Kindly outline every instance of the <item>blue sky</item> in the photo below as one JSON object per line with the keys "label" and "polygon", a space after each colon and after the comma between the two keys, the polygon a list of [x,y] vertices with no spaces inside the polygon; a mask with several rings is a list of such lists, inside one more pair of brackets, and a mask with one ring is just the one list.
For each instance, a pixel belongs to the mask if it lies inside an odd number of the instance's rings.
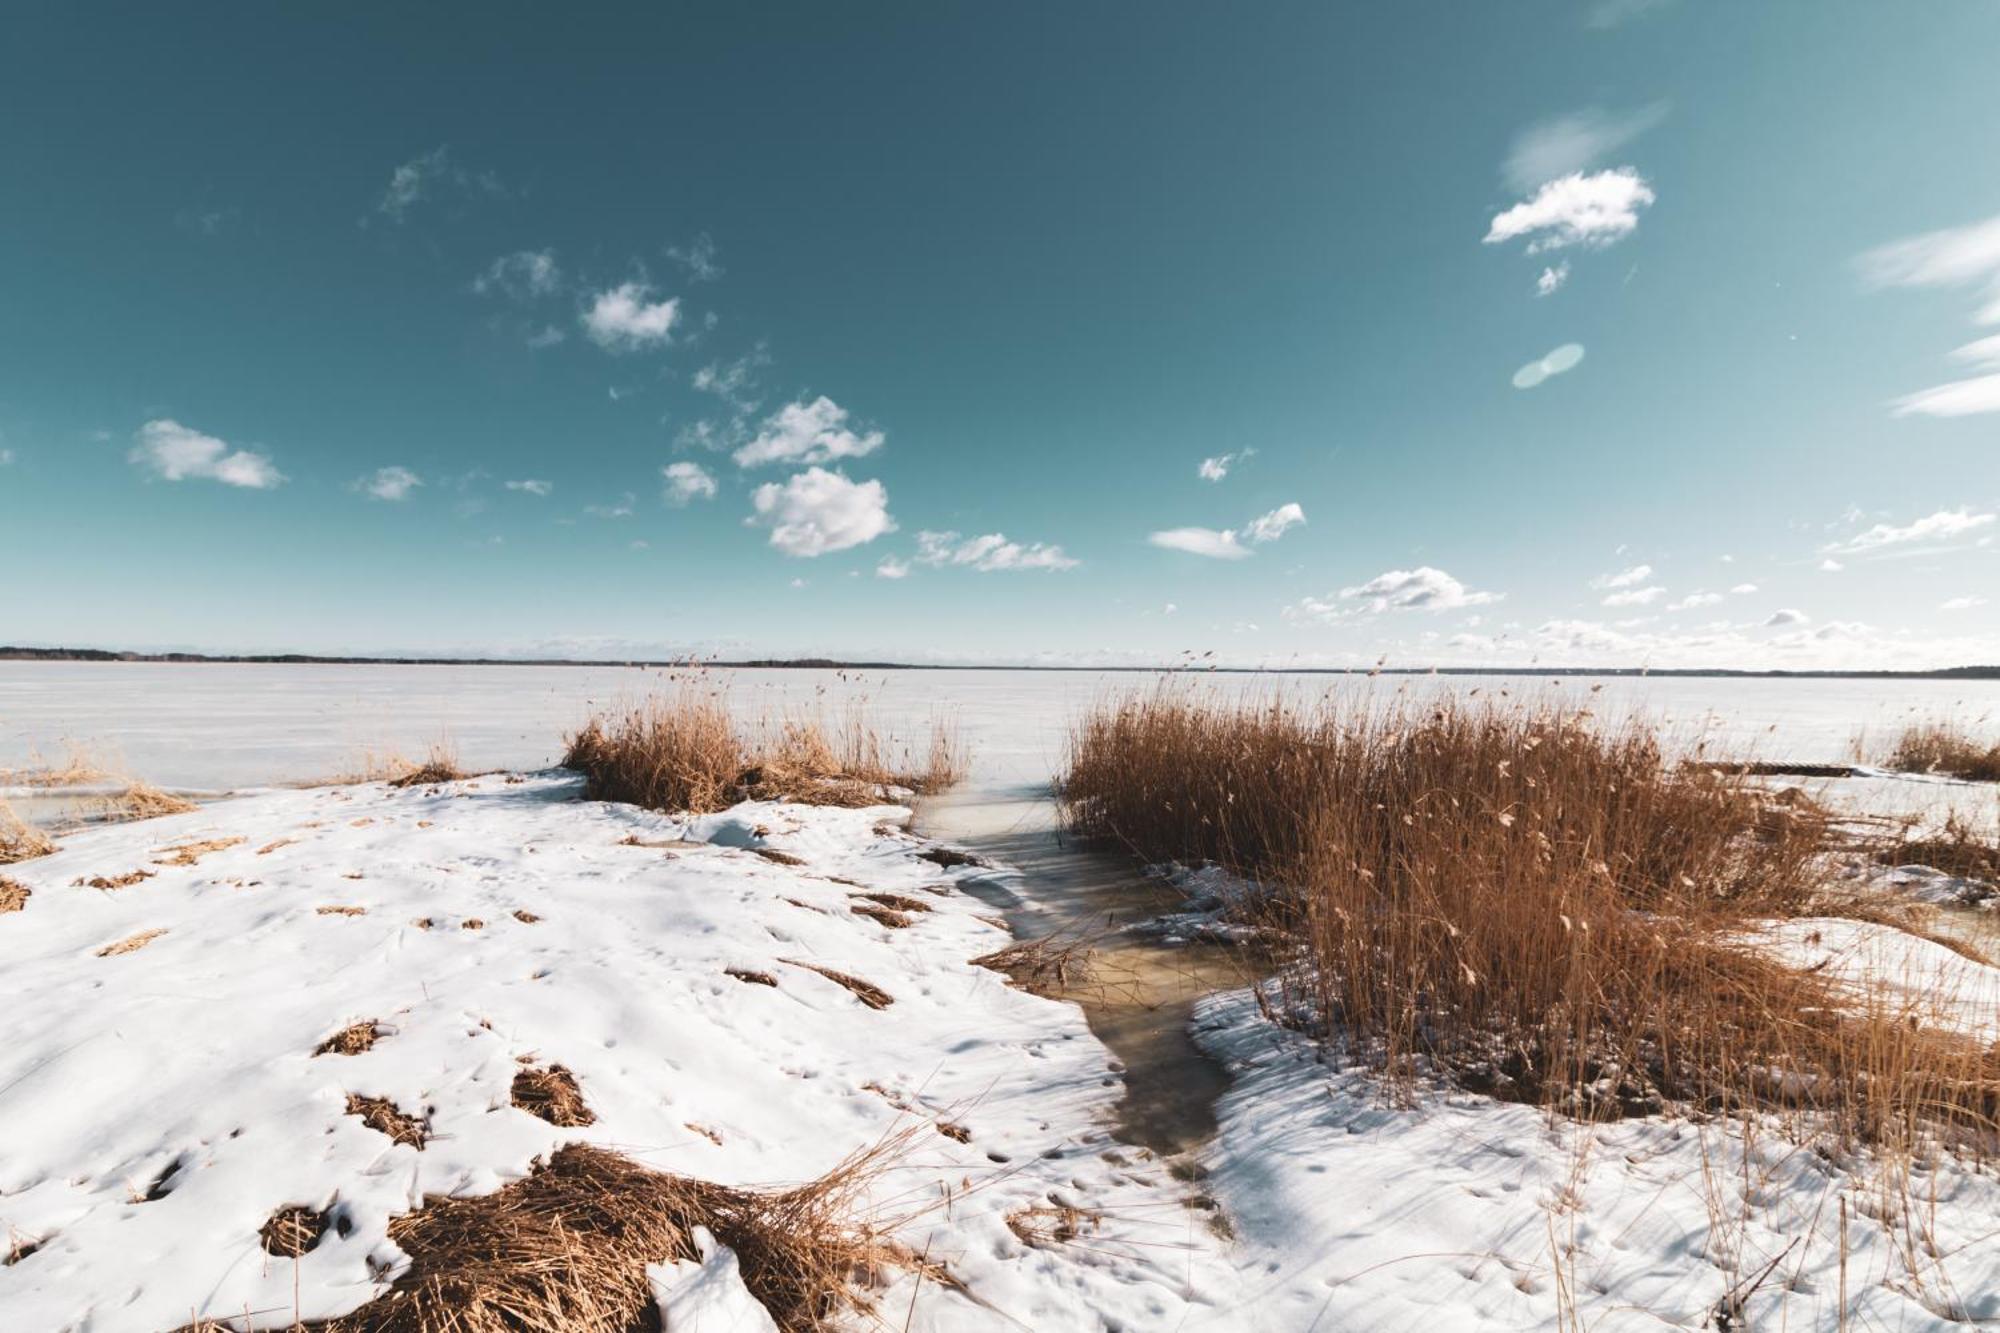
{"label": "blue sky", "polygon": [[805,654],[985,661],[1306,663],[1916,666],[2000,660],[2000,126],[1991,105],[2000,5],[1566,0],[1562,3],[738,6],[315,8],[34,5],[15,12],[0,60],[0,560],[0,642],[216,650]]}

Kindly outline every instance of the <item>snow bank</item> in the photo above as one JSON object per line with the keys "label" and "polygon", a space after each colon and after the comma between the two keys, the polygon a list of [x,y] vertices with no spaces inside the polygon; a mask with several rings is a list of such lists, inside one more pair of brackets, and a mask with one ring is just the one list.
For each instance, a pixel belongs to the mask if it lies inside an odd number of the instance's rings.
{"label": "snow bank", "polygon": [[[1835,1328],[1841,1300],[1840,1199],[1849,1202],[1846,1302],[1850,1326],[1918,1333],[2000,1318],[2000,1246],[1992,1242],[2000,1182],[1954,1163],[1914,1173],[1908,1196],[1886,1200],[1854,1176],[1771,1130],[1746,1133],[1739,1124],[1642,1119],[1589,1128],[1469,1094],[1429,1088],[1410,1106],[1391,1105],[1380,1082],[1362,1072],[1321,1064],[1319,1045],[1266,1021],[1248,990],[1208,999],[1197,1011],[1196,1038],[1232,1070],[1207,1182],[1234,1221],[1257,1327],[1272,1329],[1415,1330],[1590,1328],[1596,1333],[1669,1327]],[[1733,1292],[1744,1307],[1734,1324],[1712,1317]]]}
{"label": "snow bank", "polygon": [[[1119,1082],[1076,1008],[1029,996],[969,961],[1007,938],[898,825],[907,812],[755,804],[693,821],[580,800],[577,779],[544,773],[397,791],[379,785],[261,794],[162,819],[77,833],[55,855],[6,870],[33,891],[23,911],[0,915],[0,1233],[28,1253],[0,1271],[0,1323],[11,1329],[154,1333],[205,1314],[275,1327],[347,1312],[384,1291],[405,1261],[385,1229],[427,1196],[490,1193],[566,1142],[589,1141],[662,1170],[734,1185],[796,1184],[910,1124],[940,1126],[874,1187],[895,1216],[918,1211],[899,1238],[951,1267],[973,1299],[903,1277],[882,1299],[911,1329],[1229,1327],[1239,1306],[1223,1248],[1162,1164],[1108,1142],[1103,1128]],[[571,1071],[595,1122],[562,1129],[510,1104],[511,1081],[527,1062]],[[331,1211],[335,1227],[297,1261],[265,1253],[258,1229],[288,1205]],[[1060,1202],[1094,1217],[1086,1244],[1032,1245],[1007,1225],[1010,1215]],[[349,1096],[380,1098],[429,1125],[426,1144],[398,1143],[347,1112]],[[702,1308],[734,1299],[720,1253],[697,1273],[655,1275]],[[902,929],[854,912],[866,892],[921,900]],[[313,1053],[332,1033],[373,1021],[379,1036],[362,1054]],[[803,963],[863,980],[889,995],[880,1009]]]}

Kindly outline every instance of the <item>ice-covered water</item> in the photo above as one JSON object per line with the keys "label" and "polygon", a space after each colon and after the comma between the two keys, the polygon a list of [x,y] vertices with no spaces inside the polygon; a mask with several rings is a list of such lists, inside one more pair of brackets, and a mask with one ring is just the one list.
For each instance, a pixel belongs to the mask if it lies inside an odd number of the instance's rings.
{"label": "ice-covered water", "polygon": [[[351,768],[363,752],[420,755],[435,739],[450,738],[467,767],[537,768],[561,754],[562,738],[593,710],[670,685],[677,674],[662,669],[537,666],[386,666],[0,662],[0,768],[17,768],[73,739],[161,786],[212,791],[310,780]],[[1845,760],[1858,730],[1882,736],[1911,715],[2000,719],[2000,681],[1810,679],[1454,677],[1363,677],[1270,673],[1213,675],[1196,684],[1229,694],[1339,692],[1364,698],[1439,691],[1557,695],[1591,700],[1602,713],[1643,708],[1685,733],[1700,728],[1732,750],[1751,749],[1766,759]],[[1041,785],[1060,762],[1067,728],[1092,701],[1154,683],[1146,673],[991,670],[742,670],[701,672],[745,714],[766,716],[790,709],[863,704],[880,726],[919,739],[937,714],[954,716],[973,751],[975,790]]]}

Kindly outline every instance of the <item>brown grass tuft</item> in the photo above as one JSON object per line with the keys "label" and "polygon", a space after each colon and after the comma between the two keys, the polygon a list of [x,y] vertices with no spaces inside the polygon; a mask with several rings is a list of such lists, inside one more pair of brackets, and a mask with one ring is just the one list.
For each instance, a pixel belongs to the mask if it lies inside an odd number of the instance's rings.
{"label": "brown grass tuft", "polygon": [[13,880],[0,875],[0,915],[21,911],[32,893],[27,887]]}
{"label": "brown grass tuft", "polygon": [[1004,1222],[1017,1238],[1031,1247],[1042,1248],[1071,1241],[1088,1230],[1095,1231],[1103,1220],[1103,1213],[1052,1200],[1049,1205],[1035,1205],[1019,1209],[1007,1215]]}
{"label": "brown grass tuft", "polygon": [[794,718],[747,733],[738,726],[721,694],[690,686],[621,712],[594,717],[571,740],[562,764],[586,775],[586,799],[627,802],[665,811],[707,813],[752,798],[857,807],[883,803],[885,786],[899,786],[922,792],[943,790],[962,776],[965,756],[955,726],[937,722],[924,754],[892,756],[892,746],[856,712],[832,721]]}
{"label": "brown grass tuft", "polygon": [[354,917],[366,914],[367,909],[363,906],[353,905],[323,905],[315,909],[316,914],[322,916],[337,916]]}
{"label": "brown grass tuft", "polygon": [[320,1333],[554,1333],[626,1333],[644,1326],[654,1306],[648,1264],[698,1259],[692,1232],[702,1226],[737,1254],[744,1285],[787,1333],[826,1329],[845,1310],[869,1311],[868,1291],[891,1266],[923,1267],[932,1278],[949,1279],[938,1266],[924,1264],[856,1217],[867,1182],[883,1165],[884,1150],[858,1155],[818,1180],[785,1192],[752,1192],[654,1171],[600,1148],[572,1143],[528,1175],[492,1194],[469,1198],[429,1197],[421,1208],[391,1221],[389,1235],[411,1262],[392,1290],[351,1314],[320,1326]]}
{"label": "brown grass tuft", "polygon": [[868,1007],[878,1010],[885,1009],[894,1003],[893,996],[879,987],[857,977],[812,963],[789,959],[779,959],[782,963],[811,971],[847,989]]}
{"label": "brown grass tuft", "polygon": [[0,798],[0,864],[11,864],[52,854],[56,847],[55,842],[40,830],[22,820],[4,800]]}
{"label": "brown grass tuft", "polygon": [[[274,1256],[296,1258],[312,1250],[329,1228],[327,1214],[301,1206],[294,1205],[277,1209],[259,1230],[260,1240],[265,1251]],[[218,1330],[227,1326],[220,1324],[213,1324]]]}
{"label": "brown grass tuft", "polygon": [[2000,835],[1984,832],[1955,811],[1949,815],[1943,828],[1917,838],[1907,838],[1884,846],[1877,853],[1877,860],[1886,866],[1921,865],[1960,878],[1980,880],[2000,887]]}
{"label": "brown grass tuft", "polygon": [[583,1127],[594,1123],[597,1117],[587,1106],[574,1076],[562,1065],[552,1065],[545,1068],[526,1066],[516,1073],[511,1086],[511,1102],[515,1106],[558,1127]]}
{"label": "brown grass tuft", "polygon": [[970,960],[972,964],[1007,974],[1011,985],[1046,998],[1063,998],[1071,987],[1090,983],[1095,975],[1096,942],[1092,937],[1060,931],[1050,935],[1016,942],[996,951]]}
{"label": "brown grass tuft", "polygon": [[1912,723],[1899,735],[1886,760],[1886,766],[1897,771],[1946,775],[1972,781],[2000,782],[2000,741],[1989,742],[1975,735],[1959,722],[1945,721]]}
{"label": "brown grass tuft", "polygon": [[432,745],[425,760],[388,779],[388,786],[399,788],[435,785],[461,780],[468,775],[459,767],[456,749],[448,743],[440,741]]}
{"label": "brown grass tuft", "polygon": [[332,1054],[352,1056],[368,1051],[386,1033],[375,1020],[365,1020],[353,1024],[334,1033],[314,1048],[312,1056]]}
{"label": "brown grass tuft", "polygon": [[1759,919],[1812,912],[1830,880],[1821,822],[1755,788],[1744,775],[1668,762],[1664,740],[1642,722],[1606,728],[1576,710],[1456,702],[1345,709],[1333,702],[1244,706],[1167,690],[1097,710],[1077,730],[1062,796],[1067,825],[1081,835],[1119,840],[1149,860],[1217,861],[1252,881],[1234,912],[1260,921],[1297,951],[1279,972],[1285,1017],[1345,1041],[1396,1079],[1443,1067],[1471,1086],[1587,1117],[1645,1113],[1671,1105],[1721,1111],[1758,1106],[1796,1111],[1837,1139],[1910,1144],[1926,1126],[1992,1139],[2000,1057],[1950,1028],[1909,1022],[1902,990],[1855,991],[1781,965],[1754,944]]}
{"label": "brown grass tuft", "polygon": [[389,1099],[348,1094],[345,1113],[360,1117],[365,1126],[389,1137],[397,1144],[404,1144],[421,1150],[431,1136],[428,1118],[418,1118],[402,1111]]}
{"label": "brown grass tuft", "polygon": [[775,988],[779,985],[776,979],[771,973],[757,970],[734,967],[725,967],[724,974],[747,984],[753,984]]}
{"label": "brown grass tuft", "polygon": [[192,812],[198,808],[195,803],[141,781],[133,780],[120,795],[108,798],[106,818],[114,822],[132,822]]}
{"label": "brown grass tuft", "polygon": [[206,854],[239,846],[247,840],[243,837],[236,836],[189,842],[159,849],[153,863],[160,866],[179,867],[193,866]]}
{"label": "brown grass tuft", "polygon": [[152,941],[168,932],[166,928],[152,928],[103,946],[94,953],[99,958],[125,955],[136,951],[144,947]]}
{"label": "brown grass tuft", "polygon": [[515,920],[523,924],[535,924],[540,922],[543,918],[537,914],[524,909],[514,909],[511,914]]}
{"label": "brown grass tuft", "polygon": [[869,918],[890,929],[903,929],[912,925],[914,921],[912,916],[874,903],[858,902],[850,905],[850,911],[854,914]]}
{"label": "brown grass tuft", "polygon": [[87,887],[104,891],[112,891],[133,886],[154,877],[154,871],[143,869],[136,869],[116,876],[94,876],[73,881],[73,887]]}
{"label": "brown grass tuft", "polygon": [[790,867],[796,867],[808,864],[807,859],[779,849],[759,846],[748,849],[754,854],[772,863]]}
{"label": "brown grass tuft", "polygon": [[905,895],[883,892],[865,892],[851,896],[860,898],[900,912],[921,913],[933,911],[931,904]]}

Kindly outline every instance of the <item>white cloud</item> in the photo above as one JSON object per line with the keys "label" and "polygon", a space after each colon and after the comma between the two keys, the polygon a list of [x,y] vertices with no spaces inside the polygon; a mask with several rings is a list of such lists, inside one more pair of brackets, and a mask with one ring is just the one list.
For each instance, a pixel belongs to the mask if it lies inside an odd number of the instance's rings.
{"label": "white cloud", "polygon": [[1937,545],[1994,523],[1997,515],[1993,512],[1975,513],[1963,507],[1955,510],[1942,510],[1903,526],[1879,523],[1845,540],[1821,547],[1822,553],[1830,556],[1863,554],[1889,547],[1914,544]]}
{"label": "white cloud", "polygon": [[713,394],[726,402],[740,414],[746,415],[756,410],[757,404],[748,395],[755,386],[758,370],[770,364],[770,356],[761,344],[749,353],[732,361],[708,363],[696,372],[690,383],[698,391]]}
{"label": "white cloud", "polygon": [[1820,572],[1834,573],[1841,572],[1845,567],[1843,563],[1831,557],[1827,557],[1819,562],[1817,567]]}
{"label": "white cloud", "polygon": [[1306,520],[1302,507],[1296,501],[1283,505],[1251,521],[1242,531],[1243,537],[1254,544],[1265,544],[1279,539],[1292,527],[1304,524]]}
{"label": "white cloud", "polygon": [[1307,522],[1302,507],[1295,502],[1285,504],[1252,520],[1241,529],[1219,530],[1192,526],[1156,531],[1148,535],[1149,544],[1215,559],[1243,559],[1253,554],[1249,546],[1279,540],[1290,528]]}
{"label": "white cloud", "polygon": [[1590,108],[1541,121],[1517,135],[1506,158],[1502,174],[1511,188],[1525,195],[1544,183],[1586,171],[1665,119],[1669,107],[1663,101],[1629,113],[1613,113],[1600,108]]}
{"label": "white cloud", "polygon": [[553,484],[547,480],[526,479],[505,481],[504,485],[507,490],[525,493],[540,497],[545,497],[553,492]]}
{"label": "white cloud", "polygon": [[1305,598],[1283,610],[1287,619],[1331,622],[1361,614],[1374,615],[1392,611],[1444,612],[1501,601],[1501,594],[1472,590],[1444,571],[1424,565],[1413,570],[1391,570],[1361,585],[1341,588],[1336,599]]}
{"label": "white cloud", "polygon": [[591,517],[614,520],[627,518],[633,516],[636,497],[632,492],[625,492],[617,502],[607,505],[594,504],[585,506],[584,513]]}
{"label": "white cloud", "polygon": [[880,561],[875,570],[876,577],[893,580],[899,580],[907,577],[910,572],[909,562],[888,555]]}
{"label": "white cloud", "polygon": [[135,435],[135,445],[128,455],[128,461],[149,469],[164,480],[207,479],[233,486],[254,489],[272,489],[285,480],[266,455],[248,450],[232,449],[224,440],[196,431],[170,419],[157,419],[146,422]]}
{"label": "white cloud", "polygon": [[699,464],[691,461],[678,461],[662,467],[662,475],[666,482],[665,498],[671,504],[683,506],[697,499],[713,499],[719,490],[713,476]]}
{"label": "white cloud", "polygon": [[[1874,286],[1936,288],[1974,286],[1984,288],[1983,304],[1974,317],[1982,324],[2000,324],[2000,215],[1971,225],[1931,232],[1894,242],[1863,254],[1857,261],[1865,281]],[[1990,373],[1935,386],[1894,400],[1895,414],[1955,417],[2000,411],[2000,338],[1985,338],[1958,348],[1952,355]]]}
{"label": "white cloud", "polygon": [[376,210],[399,224],[412,207],[442,185],[463,193],[501,194],[505,192],[497,176],[490,172],[473,172],[453,162],[447,147],[441,146],[396,168]]}
{"label": "white cloud", "polygon": [[1639,564],[1613,574],[1600,575],[1591,580],[1590,586],[1595,589],[1614,589],[1631,587],[1643,583],[1652,576],[1653,570],[1649,564]]}
{"label": "white cloud", "polygon": [[1584,359],[1585,349],[1581,344],[1569,343],[1555,348],[1545,356],[1522,366],[1512,377],[1513,386],[1520,389],[1532,389],[1551,377],[1567,373]]}
{"label": "white cloud", "polygon": [[1035,543],[1026,546],[1010,541],[1002,534],[994,533],[961,540],[957,531],[923,531],[918,533],[918,561],[928,565],[968,566],[984,572],[1015,570],[1059,571],[1074,568],[1079,562],[1065,553],[1059,545]]}
{"label": "white cloud", "polygon": [[11,466],[15,460],[15,454],[11,448],[0,448],[0,467]]}
{"label": "white cloud", "polygon": [[1609,607],[1619,607],[1639,605],[1647,605],[1664,595],[1665,589],[1656,585],[1644,587],[1624,589],[1610,593],[1602,599],[1602,605]]}
{"label": "white cloud", "polygon": [[396,502],[406,499],[414,489],[423,485],[422,479],[409,468],[393,465],[380,468],[354,483],[355,488],[378,500]]}
{"label": "white cloud", "polygon": [[1737,595],[1747,595],[1756,593],[1759,586],[1753,583],[1745,582],[1732,586],[1730,593]]}
{"label": "white cloud", "polygon": [[1796,609],[1786,608],[1776,611],[1762,623],[1767,627],[1781,627],[1808,624],[1810,619],[1806,614]]}
{"label": "white cloud", "polygon": [[1217,559],[1241,559],[1249,557],[1252,553],[1248,548],[1239,543],[1235,531],[1219,530],[1191,526],[1152,532],[1148,537],[1149,543],[1159,547]]}
{"label": "white cloud", "polygon": [[498,258],[472,282],[474,292],[481,295],[498,294],[517,300],[527,300],[555,293],[561,287],[561,274],[552,250],[534,251],[523,250]]}
{"label": "white cloud", "polygon": [[770,544],[792,557],[813,557],[861,545],[896,528],[887,508],[886,490],[879,480],[855,483],[842,474],[813,467],[781,483],[765,483],[752,493],[753,514],[746,522],[771,529]]}
{"label": "white cloud", "polygon": [[1227,476],[1233,465],[1237,462],[1255,455],[1256,449],[1247,447],[1241,450],[1202,459],[1198,467],[1198,475],[1201,479],[1212,482],[1220,482]]}
{"label": "white cloud", "polygon": [[1724,594],[1702,591],[1697,591],[1687,595],[1675,602],[1669,604],[1666,609],[1670,611],[1681,611],[1719,603],[1725,600]]}
{"label": "white cloud", "polygon": [[1556,265],[1544,268],[1536,282],[1536,295],[1540,297],[1551,295],[1565,284],[1571,273],[1571,265],[1566,258]]}
{"label": "white cloud", "polygon": [[631,351],[666,341],[679,317],[679,301],[675,299],[651,302],[652,288],[643,282],[631,281],[596,295],[589,310],[584,313],[582,320],[589,337],[601,346],[611,351]]}
{"label": "white cloud", "polygon": [[717,247],[707,232],[699,233],[686,247],[669,246],[666,251],[668,257],[685,268],[693,281],[712,281],[723,277],[725,270],[715,262]]}
{"label": "white cloud", "polygon": [[1637,228],[1639,212],[1653,203],[1656,195],[1646,181],[1630,168],[1620,168],[1588,174],[1572,173],[1545,182],[1530,198],[1494,216],[1484,241],[1493,245],[1528,237],[1528,253],[1535,254],[1576,245],[1600,249],[1621,239]]}
{"label": "white cloud", "polygon": [[1972,609],[1986,604],[1987,600],[1984,596],[1971,595],[1951,598],[1940,604],[1940,610],[1949,612]]}
{"label": "white cloud", "polygon": [[734,451],[732,457],[740,467],[754,467],[772,463],[815,464],[847,458],[862,457],[880,448],[886,439],[881,431],[857,433],[848,427],[848,411],[822,395],[811,402],[795,402],[784,406],[765,420],[756,437]]}

